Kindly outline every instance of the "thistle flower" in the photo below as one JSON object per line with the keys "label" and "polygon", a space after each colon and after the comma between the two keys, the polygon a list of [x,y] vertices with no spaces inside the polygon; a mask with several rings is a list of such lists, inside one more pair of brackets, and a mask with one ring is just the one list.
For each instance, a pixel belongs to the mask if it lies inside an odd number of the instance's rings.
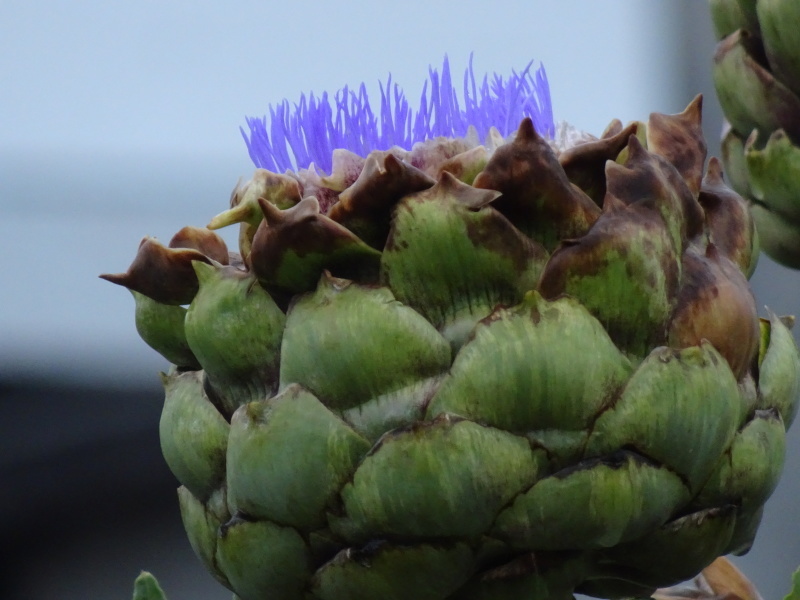
{"label": "thistle flower", "polygon": [[248,149],[259,168],[250,181],[234,189],[230,209],[211,219],[210,230],[240,222],[239,254],[231,256],[213,231],[185,230],[165,246],[148,239],[127,274],[105,277],[135,291],[137,326],[144,340],[176,365],[163,378],[166,398],[159,431],[165,460],[181,484],[178,497],[190,543],[215,578],[243,600],[388,600],[571,599],[576,592],[602,597],[642,596],[695,575],[722,554],[747,551],[783,465],[785,430],[798,412],[800,359],[785,318],[759,319],[747,278],[755,263],[754,226],[744,200],[725,185],[716,158],[706,168],[699,96],[679,115],[652,114],[646,124],[613,122],[599,139],[553,124],[544,69],[476,83],[470,66],[465,75],[464,108],[459,107],[446,60],[441,75],[432,70],[418,110],[412,112],[399,88],[383,85],[380,117],[372,111],[364,88],[272,107],[270,119],[249,120]]}

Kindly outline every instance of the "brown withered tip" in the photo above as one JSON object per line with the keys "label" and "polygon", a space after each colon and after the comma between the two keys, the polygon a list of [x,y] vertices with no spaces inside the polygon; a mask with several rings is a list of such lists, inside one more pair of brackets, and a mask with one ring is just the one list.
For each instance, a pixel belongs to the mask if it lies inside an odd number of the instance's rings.
{"label": "brown withered tip", "polygon": [[569,180],[587,193],[598,206],[602,205],[606,190],[605,166],[607,161],[613,161],[628,144],[629,138],[637,132],[638,125],[634,122],[623,128],[619,123],[619,131],[612,135],[604,135],[601,139],[580,144],[566,150],[559,155],[558,159]]}
{"label": "brown withered tip", "polygon": [[229,261],[229,254],[227,246],[222,238],[208,228],[202,228],[187,226],[179,231],[173,236],[168,245],[171,248],[180,248],[196,250],[211,259],[223,265],[227,265]]}
{"label": "brown withered tip", "polygon": [[648,147],[650,151],[667,159],[678,171],[686,182],[689,188],[696,197],[700,189],[707,151],[707,147],[702,130],[702,95],[698,94],[680,114],[668,115],[654,112],[650,116],[646,131]]}
{"label": "brown withered tip", "polygon": [[210,264],[212,260],[197,250],[185,248],[168,248],[153,238],[145,237],[140,244],[137,254],[126,273],[99,275],[103,279],[143,294],[158,302],[171,305],[190,304],[200,287],[192,264],[193,260]]}

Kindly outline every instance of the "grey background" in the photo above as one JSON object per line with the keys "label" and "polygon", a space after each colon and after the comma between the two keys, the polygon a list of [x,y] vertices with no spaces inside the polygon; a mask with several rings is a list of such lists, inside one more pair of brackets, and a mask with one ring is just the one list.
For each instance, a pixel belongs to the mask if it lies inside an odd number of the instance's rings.
{"label": "grey background", "polygon": [[[698,0],[509,1],[301,2],[133,2],[1,0],[0,5],[0,455],[0,532],[7,575],[0,582],[1,597],[33,599],[126,598],[139,568],[154,570],[172,598],[218,599],[230,596],[201,569],[183,536],[175,500],[175,484],[158,453],[157,425],[161,399],[157,372],[167,365],[136,337],[129,294],[96,278],[98,273],[125,270],[143,234],[167,239],[184,224],[203,225],[226,206],[232,184],[253,170],[238,130],[246,115],[263,115],[269,103],[366,81],[373,96],[390,71],[415,104],[429,65],[438,67],[447,52],[455,74],[461,74],[472,51],[476,73],[521,69],[531,59],[543,61],[549,73],[555,116],[597,134],[613,116],[625,121],[646,117],[651,111],[678,112],[700,90],[706,95],[704,124],[711,151],[716,154],[721,119],[709,78],[713,41],[705,2]],[[785,476],[769,504],[754,550],[737,561],[768,598],[782,598],[800,554],[800,426],[790,432]],[[752,282],[759,302],[782,314],[799,312],[800,274],[782,268],[763,257]]]}

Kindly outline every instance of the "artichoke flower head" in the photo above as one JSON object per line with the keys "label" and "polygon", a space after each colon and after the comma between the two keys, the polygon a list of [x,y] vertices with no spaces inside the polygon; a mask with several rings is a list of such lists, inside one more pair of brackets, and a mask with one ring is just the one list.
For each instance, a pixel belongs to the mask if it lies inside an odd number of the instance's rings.
{"label": "artichoke flower head", "polygon": [[[103,277],[133,290],[137,329],[145,341],[170,361],[160,433],[164,458],[180,483],[178,498],[191,546],[215,578],[242,599],[569,599],[577,592],[601,597],[644,596],[694,576],[724,553],[748,551],[764,506],[781,473],[785,431],[797,412],[800,360],[786,321],[771,314],[759,320],[747,280],[758,252],[747,202],[724,184],[719,161],[706,161],[699,96],[678,115],[652,114],[647,122],[615,122],[598,138],[554,122],[543,68],[476,82],[470,66],[465,75],[462,108],[445,60],[441,75],[433,69],[415,113],[398,87],[382,86],[380,115],[373,113],[364,87],[271,108],[269,119],[249,119],[242,133],[257,169],[251,180],[234,188],[229,209],[213,218],[207,228],[185,228],[167,245],[146,237],[128,272]],[[229,252],[213,229],[239,223],[239,252]]]}

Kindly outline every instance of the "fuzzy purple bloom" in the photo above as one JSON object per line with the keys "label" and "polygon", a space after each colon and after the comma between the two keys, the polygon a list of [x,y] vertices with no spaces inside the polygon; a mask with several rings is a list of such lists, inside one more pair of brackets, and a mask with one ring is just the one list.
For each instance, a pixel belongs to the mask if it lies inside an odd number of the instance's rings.
{"label": "fuzzy purple bloom", "polygon": [[390,75],[386,84],[380,84],[381,100],[379,116],[374,115],[364,83],[355,91],[345,87],[337,92],[332,100],[327,91],[318,99],[313,95],[301,95],[300,102],[292,108],[287,100],[270,109],[269,118],[246,118],[249,134],[240,127],[251,158],[257,167],[280,173],[298,168],[306,168],[313,162],[318,169],[330,174],[333,149],[344,148],[364,157],[373,150],[386,150],[396,145],[409,151],[415,143],[438,137],[465,137],[470,125],[475,128],[480,140],[484,140],[493,126],[505,137],[514,131],[524,117],[531,117],[537,132],[552,138],[555,129],[547,77],[543,66],[532,72],[532,60],[520,74],[513,72],[507,80],[496,74],[490,79],[486,75],[478,87],[472,68],[472,56],[463,78],[464,110],[460,105],[451,77],[448,58],[444,58],[441,76],[436,69],[429,68],[429,78],[424,85],[418,110],[412,110],[400,87],[392,83]]}

